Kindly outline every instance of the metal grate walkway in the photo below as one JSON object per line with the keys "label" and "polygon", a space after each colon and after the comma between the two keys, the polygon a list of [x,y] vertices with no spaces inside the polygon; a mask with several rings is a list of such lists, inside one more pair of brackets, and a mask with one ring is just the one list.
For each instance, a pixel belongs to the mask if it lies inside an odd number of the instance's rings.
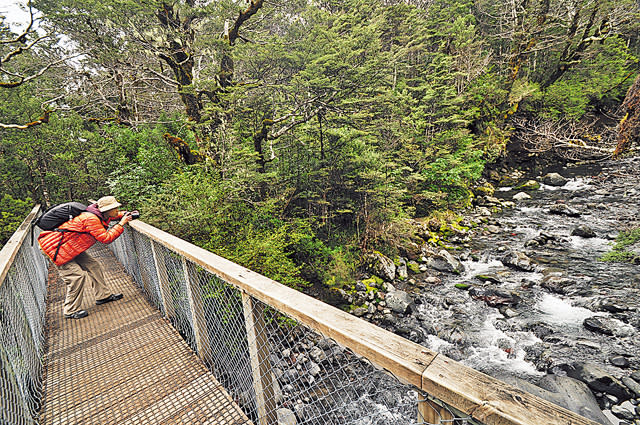
{"label": "metal grate walkway", "polygon": [[123,300],[96,306],[92,297],[83,308],[88,309],[89,317],[79,320],[63,319],[62,308],[65,288],[54,267],[50,268],[46,321],[47,331],[44,380],[44,395],[40,423],[45,425],[62,424],[199,424],[239,425],[251,423],[222,386],[206,368],[173,327],[148,303],[110,251],[100,243],[89,252],[102,262],[108,282],[115,292],[124,293]]}

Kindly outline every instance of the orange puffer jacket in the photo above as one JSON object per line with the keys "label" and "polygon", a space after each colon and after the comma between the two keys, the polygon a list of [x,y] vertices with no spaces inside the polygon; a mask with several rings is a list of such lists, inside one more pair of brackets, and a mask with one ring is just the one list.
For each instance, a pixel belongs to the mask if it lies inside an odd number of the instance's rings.
{"label": "orange puffer jacket", "polygon": [[[97,241],[105,244],[110,243],[122,234],[124,230],[121,225],[117,225],[107,230],[108,221],[104,222],[95,214],[88,212],[84,212],[79,215],[59,226],[60,230],[70,230],[70,232],[43,231],[38,238],[38,242],[43,252],[57,265],[62,265],[68,262],[89,248]],[[55,261],[53,259],[60,243],[61,238],[64,238]],[[121,212],[121,216],[125,213]]]}

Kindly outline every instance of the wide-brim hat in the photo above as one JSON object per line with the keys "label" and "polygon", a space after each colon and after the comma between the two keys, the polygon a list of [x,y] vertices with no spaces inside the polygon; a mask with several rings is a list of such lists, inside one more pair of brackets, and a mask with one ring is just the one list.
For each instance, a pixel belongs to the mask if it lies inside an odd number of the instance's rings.
{"label": "wide-brim hat", "polygon": [[100,212],[104,212],[120,207],[122,204],[118,202],[114,196],[106,196],[99,199],[98,199],[97,203],[98,209]]}

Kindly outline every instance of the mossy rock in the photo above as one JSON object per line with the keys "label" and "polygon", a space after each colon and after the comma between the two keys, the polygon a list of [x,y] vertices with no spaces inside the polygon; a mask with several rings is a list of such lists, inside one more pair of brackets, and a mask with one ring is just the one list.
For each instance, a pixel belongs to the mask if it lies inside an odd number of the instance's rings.
{"label": "mossy rock", "polygon": [[528,180],[528,181],[514,188],[517,190],[519,190],[532,191],[540,189],[540,183],[534,180]]}
{"label": "mossy rock", "polygon": [[485,183],[482,185],[477,187],[473,190],[475,195],[478,196],[478,195],[493,196],[495,192],[495,189],[493,185],[489,183]]}
{"label": "mossy rock", "polygon": [[464,283],[458,283],[454,285],[455,287],[455,288],[463,290],[468,290],[470,289],[472,285]]}
{"label": "mossy rock", "polygon": [[420,273],[419,266],[420,265],[416,262],[414,261],[411,261],[407,262],[407,267],[412,273],[416,274]]}
{"label": "mossy rock", "polygon": [[497,186],[500,187],[509,187],[513,186],[517,184],[517,180],[514,178],[510,176],[505,176],[498,182]]}
{"label": "mossy rock", "polygon": [[379,278],[378,276],[372,275],[372,277],[365,279],[361,281],[368,289],[371,288],[379,288],[383,282],[383,279]]}

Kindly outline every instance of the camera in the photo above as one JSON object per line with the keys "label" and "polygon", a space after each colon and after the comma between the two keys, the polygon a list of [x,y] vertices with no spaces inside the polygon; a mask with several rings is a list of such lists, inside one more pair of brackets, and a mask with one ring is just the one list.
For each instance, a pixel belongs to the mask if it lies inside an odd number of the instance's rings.
{"label": "camera", "polygon": [[138,219],[140,217],[140,213],[137,211],[133,211],[129,212],[129,213],[133,220],[134,219]]}

